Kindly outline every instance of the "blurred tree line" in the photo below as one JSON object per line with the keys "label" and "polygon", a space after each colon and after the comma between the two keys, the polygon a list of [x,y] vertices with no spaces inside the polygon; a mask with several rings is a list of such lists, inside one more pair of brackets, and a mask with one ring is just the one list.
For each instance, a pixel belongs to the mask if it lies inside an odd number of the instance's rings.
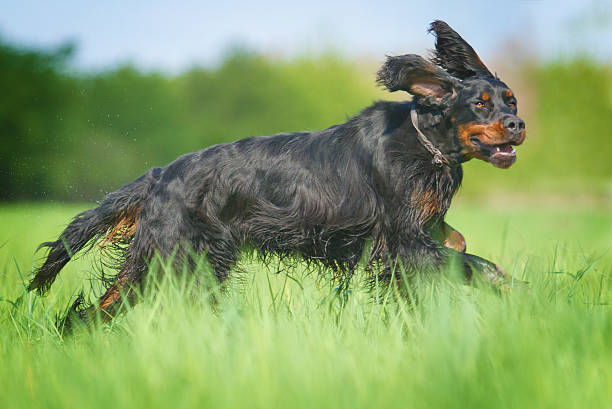
{"label": "blurred tree line", "polygon": [[129,65],[93,74],[69,73],[68,68],[72,47],[64,47],[50,52],[23,50],[0,44],[0,89],[5,90],[0,106],[0,134],[3,142],[0,152],[0,200],[47,199],[96,200],[102,197],[104,193],[130,181],[152,166],[163,166],[181,154],[201,149],[209,145],[235,140],[246,136],[263,135],[284,131],[315,129],[331,126],[358,112],[372,101],[373,89],[350,64],[330,56],[298,59],[291,61],[273,60],[239,49],[232,50],[220,66],[213,69],[195,68],[177,75],[142,72]]}
{"label": "blurred tree line", "polygon": [[[194,68],[176,75],[140,71],[129,65],[90,74],[71,72],[69,65],[74,48],[67,46],[52,51],[22,50],[0,42],[0,89],[4,90],[0,104],[0,200],[49,199],[98,201],[104,193],[130,181],[152,166],[163,166],[181,154],[215,144],[254,135],[264,135],[277,132],[321,129],[343,121],[383,95],[373,84],[374,66],[367,76],[359,65],[328,55],[290,60],[274,59],[239,49],[231,51],[220,66],[213,68]],[[520,165],[509,169],[508,186],[524,189],[526,181],[569,190],[576,186],[608,190],[612,179],[612,75],[609,67],[584,60],[552,63],[525,69],[525,73],[537,88],[538,99],[528,119],[528,140],[520,152]],[[476,165],[470,171],[483,186],[488,185],[488,167]]]}

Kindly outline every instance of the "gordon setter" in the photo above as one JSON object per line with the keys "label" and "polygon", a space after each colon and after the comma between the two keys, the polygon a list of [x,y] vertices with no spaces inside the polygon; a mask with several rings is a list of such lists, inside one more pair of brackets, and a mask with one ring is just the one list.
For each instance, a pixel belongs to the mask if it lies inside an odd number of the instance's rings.
{"label": "gordon setter", "polygon": [[282,257],[298,257],[319,263],[348,280],[366,250],[368,267],[384,280],[398,264],[408,272],[437,270],[452,259],[462,260],[468,280],[475,272],[495,286],[507,285],[509,276],[491,262],[465,252],[465,238],[443,220],[462,179],[462,163],[476,157],[499,168],[509,168],[516,160],[515,146],[525,141],[525,124],[517,115],[516,97],[506,84],[490,72],[468,43],[444,22],[435,20],[429,28],[436,35],[436,48],[431,61],[414,54],[389,57],[377,74],[377,82],[391,91],[404,91],[413,95],[412,102],[377,102],[343,124],[313,132],[283,133],[271,136],[246,138],[184,155],[162,168],[153,168],[134,181],[107,195],[98,207],[78,214],[57,240],[41,244],[50,251],[27,288],[45,294],[62,268],[78,251],[91,249],[95,243],[113,248],[119,259],[118,272],[96,305],[77,311],[83,319],[100,312],[103,318],[113,316],[123,296],[130,300],[148,273],[148,264],[157,252],[162,258],[172,256],[176,266],[195,268],[194,254],[206,254],[219,283],[227,279],[243,248],[248,247],[264,257],[272,254]]}

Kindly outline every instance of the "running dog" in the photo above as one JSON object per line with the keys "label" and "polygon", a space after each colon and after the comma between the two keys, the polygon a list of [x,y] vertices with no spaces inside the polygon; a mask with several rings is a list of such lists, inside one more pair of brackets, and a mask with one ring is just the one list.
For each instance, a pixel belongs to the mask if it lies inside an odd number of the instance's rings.
{"label": "running dog", "polygon": [[227,279],[243,248],[253,249],[262,256],[296,257],[325,266],[347,282],[366,250],[368,263],[380,280],[390,279],[396,265],[408,271],[436,271],[453,259],[460,259],[468,279],[477,274],[495,286],[507,285],[511,278],[493,263],[465,252],[465,238],[443,221],[462,179],[462,163],[477,158],[505,170],[517,160],[515,147],[525,140],[525,124],[517,115],[517,99],[509,87],[489,71],[469,44],[444,22],[434,21],[429,28],[437,38],[432,60],[413,54],[388,57],[377,75],[377,82],[391,91],[405,91],[414,97],[408,102],[377,102],[346,122],[321,131],[289,133],[242,139],[184,155],[162,168],[153,168],[134,181],[107,195],[98,207],[78,214],[57,240],[41,244],[50,251],[27,288],[45,294],[60,271],[77,252],[91,250],[95,243],[112,247],[119,256],[118,272],[96,305],[74,311],[83,319],[99,314],[105,319],[114,315],[123,298],[130,301],[148,273],[148,264],[156,254],[163,258],[172,256],[176,266],[195,268],[194,255],[205,254],[219,283]]}

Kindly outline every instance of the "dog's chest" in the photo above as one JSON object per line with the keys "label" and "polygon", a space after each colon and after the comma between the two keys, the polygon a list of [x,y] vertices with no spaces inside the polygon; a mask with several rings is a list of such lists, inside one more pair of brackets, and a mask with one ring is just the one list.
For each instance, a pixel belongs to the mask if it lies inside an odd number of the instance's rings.
{"label": "dog's chest", "polygon": [[422,191],[418,190],[411,193],[411,204],[414,214],[418,217],[416,217],[421,224],[439,215],[443,215],[449,207],[447,202],[440,192],[432,189]]}
{"label": "dog's chest", "polygon": [[411,213],[415,215],[416,223],[423,224],[432,219],[443,218],[450,205],[452,198],[458,187],[461,181],[461,170],[450,169],[445,171],[434,174],[429,178],[424,179],[419,183],[415,184],[410,194]]}

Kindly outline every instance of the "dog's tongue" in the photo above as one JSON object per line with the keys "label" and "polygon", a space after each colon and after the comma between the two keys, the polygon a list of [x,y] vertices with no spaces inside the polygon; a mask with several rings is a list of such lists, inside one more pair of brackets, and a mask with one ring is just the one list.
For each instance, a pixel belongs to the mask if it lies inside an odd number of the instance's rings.
{"label": "dog's tongue", "polygon": [[489,161],[496,167],[505,169],[512,165],[516,159],[516,152],[514,148],[509,144],[503,144],[494,147],[491,151],[491,153],[489,157]]}
{"label": "dog's tongue", "polygon": [[500,145],[495,148],[494,152],[511,153],[513,152],[513,147],[509,144],[502,144],[504,145]]}

